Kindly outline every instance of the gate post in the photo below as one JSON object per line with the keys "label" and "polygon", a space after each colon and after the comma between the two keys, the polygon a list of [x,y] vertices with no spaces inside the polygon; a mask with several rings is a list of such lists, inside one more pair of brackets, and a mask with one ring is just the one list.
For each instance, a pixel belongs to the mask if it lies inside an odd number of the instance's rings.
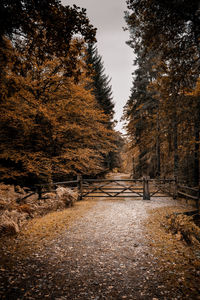
{"label": "gate post", "polygon": [[143,200],[150,200],[149,185],[149,181],[147,176],[146,176],[144,177],[143,178]]}
{"label": "gate post", "polygon": [[79,200],[82,200],[83,184],[82,177],[81,175],[77,175],[77,183],[79,196]]}

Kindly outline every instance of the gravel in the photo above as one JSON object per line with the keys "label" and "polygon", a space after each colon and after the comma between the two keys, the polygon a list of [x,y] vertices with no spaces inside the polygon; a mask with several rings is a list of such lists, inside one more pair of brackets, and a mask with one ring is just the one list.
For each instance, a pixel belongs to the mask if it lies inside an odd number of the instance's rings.
{"label": "gravel", "polygon": [[75,220],[62,231],[56,234],[53,239],[46,242],[41,247],[34,250],[27,256],[12,257],[4,256],[4,262],[0,267],[0,299],[53,299],[60,300],[68,299],[72,300],[105,299],[174,299],[184,299],[180,291],[174,288],[169,289],[165,284],[164,278],[160,275],[156,257],[154,257],[148,242],[148,233],[144,226],[144,222],[147,218],[149,209],[180,204],[169,198],[154,198],[150,201],[139,199],[117,199],[101,198],[97,200],[91,199],[94,203],[90,210],[79,216],[80,211],[76,210],[77,216]]}

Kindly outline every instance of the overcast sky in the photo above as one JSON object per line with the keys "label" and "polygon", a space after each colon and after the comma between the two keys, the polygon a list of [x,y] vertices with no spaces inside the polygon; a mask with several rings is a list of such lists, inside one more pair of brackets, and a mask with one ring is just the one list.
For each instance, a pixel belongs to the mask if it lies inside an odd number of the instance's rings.
{"label": "overcast sky", "polygon": [[[128,30],[124,32],[122,28],[126,25],[124,19],[124,12],[126,9],[126,0],[103,0],[99,1],[91,0],[62,0],[62,5],[71,5],[76,4],[76,5],[87,9],[87,14],[93,26],[97,28],[97,45],[99,54],[101,55],[103,60],[106,74],[111,78],[111,82],[113,94],[113,98],[115,105],[115,118],[118,122],[122,115],[124,106],[129,97],[132,80],[131,74],[134,70],[133,63],[134,58],[132,49],[124,43],[129,39],[129,35]],[[122,124],[118,123],[116,129],[122,131]]]}

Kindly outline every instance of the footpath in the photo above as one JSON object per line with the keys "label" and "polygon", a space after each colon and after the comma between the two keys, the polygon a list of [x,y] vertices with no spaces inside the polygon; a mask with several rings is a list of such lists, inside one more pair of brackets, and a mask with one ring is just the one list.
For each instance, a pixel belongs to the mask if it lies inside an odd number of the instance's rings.
{"label": "footpath", "polygon": [[51,213],[46,216],[31,221],[18,237],[8,239],[1,244],[0,287],[0,299],[54,299],[61,300],[118,299],[199,299],[200,277],[200,264],[198,258],[198,251],[187,245],[178,237],[166,232],[161,223],[167,212],[183,211],[187,208],[170,198],[153,199],[150,201],[127,199],[114,200],[109,198],[101,198],[97,200],[93,199],[80,201],[74,207],[58,212]]}

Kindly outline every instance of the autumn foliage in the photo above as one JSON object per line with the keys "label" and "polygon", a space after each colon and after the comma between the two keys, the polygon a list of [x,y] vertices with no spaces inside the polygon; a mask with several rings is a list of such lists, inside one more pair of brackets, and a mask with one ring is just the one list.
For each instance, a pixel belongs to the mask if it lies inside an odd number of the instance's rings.
{"label": "autumn foliage", "polygon": [[1,91],[0,122],[0,172],[2,181],[32,184],[38,182],[50,182],[54,180],[66,179],[81,174],[99,174],[105,169],[105,157],[114,147],[114,132],[112,127],[108,128],[109,116],[105,114],[99,105],[89,86],[91,79],[88,75],[87,66],[85,60],[85,41],[80,38],[72,38],[66,55],[63,51],[63,56],[55,52],[51,53],[46,52],[47,32],[43,30],[43,44],[38,44],[33,48],[33,42],[38,36],[38,31],[29,40],[16,36],[11,40],[5,37],[1,52],[6,56],[6,63],[3,69],[3,79],[0,83]]}

